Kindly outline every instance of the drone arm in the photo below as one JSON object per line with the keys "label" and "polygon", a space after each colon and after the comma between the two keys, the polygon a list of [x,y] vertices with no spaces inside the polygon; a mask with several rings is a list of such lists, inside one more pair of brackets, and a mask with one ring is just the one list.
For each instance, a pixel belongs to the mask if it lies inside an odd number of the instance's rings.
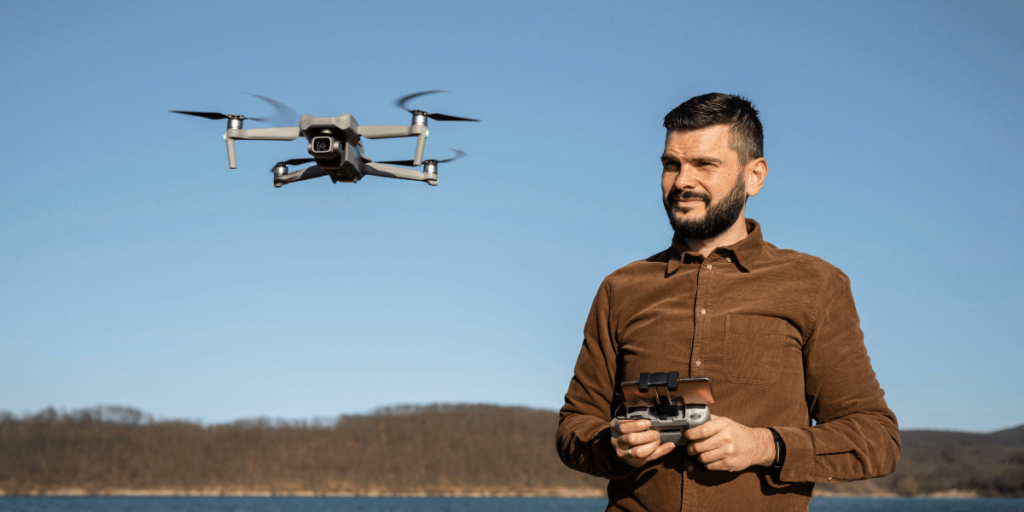
{"label": "drone arm", "polygon": [[277,128],[249,129],[251,130],[229,128],[224,136],[227,146],[229,162],[229,166],[232,170],[236,168],[236,161],[234,140],[267,140],[290,141],[299,137],[301,133],[298,127],[279,127]]}
{"label": "drone arm", "polygon": [[395,166],[374,162],[369,162],[364,164],[363,169],[365,174],[383,177],[425,182],[432,185],[437,185],[437,180],[436,175],[428,175],[422,172],[402,167]]}
{"label": "drone arm", "polygon": [[266,140],[289,141],[297,139],[301,134],[299,127],[276,127],[274,128],[246,129],[229,129],[225,136],[230,139],[247,140]]}
{"label": "drone arm", "polygon": [[427,129],[425,125],[399,126],[374,125],[368,126],[358,126],[357,131],[358,135],[370,139],[394,138],[401,137],[417,136],[422,138],[426,136]]}
{"label": "drone arm", "polygon": [[320,167],[315,165],[289,173],[283,176],[274,176],[274,185],[276,189],[286,184],[325,176],[326,172]]}
{"label": "drone arm", "polygon": [[415,136],[418,138],[414,161],[414,165],[421,165],[426,139],[429,132],[425,124],[415,124],[410,126],[394,126],[380,125],[358,126],[357,133],[361,136],[370,139],[391,138]]}

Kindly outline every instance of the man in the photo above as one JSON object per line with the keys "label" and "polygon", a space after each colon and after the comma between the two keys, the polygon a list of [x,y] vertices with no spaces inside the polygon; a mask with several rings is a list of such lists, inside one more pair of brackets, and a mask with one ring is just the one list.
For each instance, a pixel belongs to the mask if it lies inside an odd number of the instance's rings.
{"label": "man", "polygon": [[[690,99],[665,116],[667,134],[662,161],[662,197],[674,234],[671,248],[613,272],[601,284],[585,326],[585,339],[561,413],[557,439],[561,459],[571,468],[608,478],[609,510],[742,510],[746,511],[807,510],[814,483],[836,483],[891,474],[901,452],[895,415],[887,407],[864,346],[848,278],[823,260],[790,250],[781,250],[763,240],[759,224],[744,217],[747,198],[758,194],[768,173],[761,124],[751,102],[737,96],[709,94]],[[710,377],[714,398],[711,421],[685,432],[685,446],[662,444],[647,420],[616,420],[614,394],[622,380],[637,380],[640,373],[679,371],[680,377]]]}

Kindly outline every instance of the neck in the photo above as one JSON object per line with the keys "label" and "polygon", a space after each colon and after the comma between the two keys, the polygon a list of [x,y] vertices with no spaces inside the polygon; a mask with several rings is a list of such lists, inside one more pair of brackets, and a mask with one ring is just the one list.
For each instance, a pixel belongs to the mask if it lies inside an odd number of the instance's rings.
{"label": "neck", "polygon": [[694,252],[706,257],[717,248],[732,245],[744,239],[748,234],[746,229],[745,218],[742,212],[736,222],[726,230],[714,237],[707,239],[694,239],[690,238],[681,240],[690,252]]}

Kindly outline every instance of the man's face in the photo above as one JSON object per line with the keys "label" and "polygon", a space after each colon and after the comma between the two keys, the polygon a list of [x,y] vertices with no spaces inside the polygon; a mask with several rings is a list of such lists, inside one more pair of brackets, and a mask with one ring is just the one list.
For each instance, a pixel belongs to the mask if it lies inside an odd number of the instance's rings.
{"label": "man's face", "polygon": [[730,125],[715,125],[701,130],[668,133],[662,158],[663,168],[662,190],[664,204],[671,224],[678,238],[704,240],[713,238],[733,225],[743,212],[747,195],[745,177],[737,152],[730,147],[731,129]]}

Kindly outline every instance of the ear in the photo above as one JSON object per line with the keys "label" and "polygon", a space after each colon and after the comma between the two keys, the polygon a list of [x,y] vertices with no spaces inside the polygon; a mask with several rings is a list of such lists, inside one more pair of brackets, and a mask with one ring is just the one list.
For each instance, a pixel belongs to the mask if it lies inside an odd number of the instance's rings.
{"label": "ear", "polygon": [[746,191],[749,198],[757,195],[762,187],[767,176],[769,169],[766,161],[763,157],[749,161],[745,166],[744,171],[746,178]]}

